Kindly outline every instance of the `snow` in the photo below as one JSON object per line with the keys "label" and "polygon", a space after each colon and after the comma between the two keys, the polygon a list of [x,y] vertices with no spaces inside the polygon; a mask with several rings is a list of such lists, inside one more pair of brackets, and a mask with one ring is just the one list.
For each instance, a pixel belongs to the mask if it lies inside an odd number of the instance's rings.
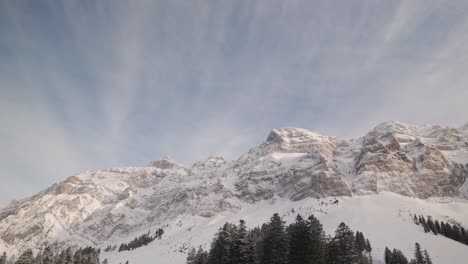
{"label": "snow", "polygon": [[[412,220],[410,214],[420,214],[444,221],[457,221],[463,223],[468,223],[468,204],[466,200],[449,198],[431,199],[424,200],[406,197],[391,193],[383,193],[376,195],[345,197],[331,197],[320,199],[308,198],[297,202],[276,198],[254,204],[246,205],[239,211],[219,214],[211,218],[203,218],[198,216],[184,215],[170,223],[162,239],[130,252],[111,252],[103,253],[102,259],[106,258],[112,263],[126,262],[144,264],[148,263],[173,264],[185,264],[186,252],[189,248],[201,246],[208,249],[214,234],[225,222],[237,223],[239,219],[244,219],[249,227],[257,226],[266,221],[276,212],[280,213],[288,223],[292,222],[297,213],[307,216],[312,213],[318,217],[327,233],[333,235],[336,228],[340,222],[345,222],[355,231],[359,230],[369,239],[373,247],[372,255],[376,263],[382,263],[385,246],[392,248],[399,248],[408,257],[413,257],[414,243],[419,242],[423,248],[428,250],[435,264],[465,264],[468,257],[467,246],[444,237],[424,232],[421,226],[415,225]],[[334,204],[336,198],[338,203]]]}
{"label": "snow", "polygon": [[[160,263],[184,263],[186,250],[193,246],[203,245],[207,248],[215,232],[226,221],[235,222],[242,218],[252,227],[267,221],[273,213],[278,212],[291,222],[297,212],[306,215],[314,213],[321,219],[330,235],[339,223],[344,221],[370,238],[374,246],[374,259],[381,259],[384,246],[400,248],[409,257],[412,253],[414,242],[418,241],[434,255],[435,263],[462,263],[448,257],[453,256],[468,257],[465,246],[447,239],[426,234],[408,218],[410,213],[430,215],[439,220],[453,219],[467,225],[468,221],[466,200],[453,198],[433,198],[422,200],[381,192],[391,191],[417,197],[443,196],[468,197],[468,182],[462,187],[451,187],[443,177],[451,177],[452,162],[468,163],[468,136],[456,130],[438,126],[412,126],[397,122],[388,122],[380,125],[363,137],[355,140],[347,141],[296,128],[274,129],[265,141],[235,161],[227,162],[222,157],[210,157],[186,167],[169,158],[153,162],[147,167],[127,167],[81,173],[51,187],[35,196],[12,203],[0,210],[0,236],[17,238],[8,251],[39,245],[46,240],[62,242],[69,245],[97,245],[104,248],[109,244],[127,242],[147,231],[168,225],[163,239],[131,252],[115,252],[103,253],[113,264],[128,260],[132,263],[148,263],[156,259]],[[308,197],[322,197],[328,195],[360,195],[351,197],[340,197],[337,205],[333,204],[334,197],[317,199]],[[425,192],[435,185],[437,190],[452,188],[448,192]],[[422,159],[435,163],[434,167],[423,167]],[[0,239],[0,252],[7,247],[5,242]],[[28,232],[38,226],[42,229],[35,234]],[[411,162],[403,162],[400,157],[406,157]],[[422,175],[415,176],[415,170]]]}

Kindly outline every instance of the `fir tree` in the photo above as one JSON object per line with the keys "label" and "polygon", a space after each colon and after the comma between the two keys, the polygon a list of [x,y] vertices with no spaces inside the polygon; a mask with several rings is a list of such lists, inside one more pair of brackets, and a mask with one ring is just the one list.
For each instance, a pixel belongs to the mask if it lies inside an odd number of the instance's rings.
{"label": "fir tree", "polygon": [[232,264],[254,264],[255,260],[255,252],[253,242],[246,227],[244,220],[240,220],[240,222],[233,239],[233,248],[231,254]]}
{"label": "fir tree", "polygon": [[196,257],[197,253],[195,249],[196,248],[192,248],[189,252],[187,256],[186,263],[187,264],[194,264],[196,260]]}
{"label": "fir tree", "polygon": [[455,225],[453,225],[452,230],[452,234],[451,238],[454,240],[462,242],[460,241],[462,241],[461,237],[461,233],[459,227]]}
{"label": "fir tree", "polygon": [[393,254],[391,250],[387,247],[385,249],[384,256],[385,264],[391,264],[391,261],[393,257]]}
{"label": "fir tree", "polygon": [[319,220],[313,215],[310,215],[307,222],[309,230],[308,233],[310,242],[308,252],[309,264],[325,264],[326,237],[324,232],[323,227]]}
{"label": "fir tree", "polygon": [[232,224],[226,223],[218,232],[215,238],[212,243],[209,255],[208,262],[210,264],[228,264],[230,259],[231,251],[233,236],[233,231],[235,227]]}
{"label": "fir tree", "polygon": [[427,251],[428,250],[424,250],[424,258],[425,264],[432,264],[432,261]]}
{"label": "fir tree", "polygon": [[438,220],[435,220],[435,221],[434,225],[435,223],[435,228],[438,234],[441,234],[442,232],[440,224]]}
{"label": "fir tree", "polygon": [[436,229],[435,225],[431,217],[428,217],[427,224],[429,230],[432,231],[436,236],[438,233]]}
{"label": "fir tree", "polygon": [[372,264],[373,262],[371,253],[372,251],[372,247],[368,239],[366,239],[366,252],[368,253],[369,263]]}
{"label": "fir tree", "polygon": [[425,264],[425,262],[423,254],[421,250],[420,244],[419,243],[415,243],[415,254],[414,252],[415,262],[417,264]]}
{"label": "fir tree", "polygon": [[338,227],[335,233],[335,237],[331,241],[329,245],[330,249],[329,255],[330,257],[329,262],[332,264],[358,264],[360,261],[359,255],[356,248],[354,233],[345,223],[341,223]]}
{"label": "fir tree", "polygon": [[310,243],[309,230],[308,223],[303,219],[301,215],[297,215],[295,223],[291,224],[287,229],[289,241],[288,264],[303,264],[308,263],[309,258],[308,251],[310,247]]}
{"label": "fir tree", "polygon": [[264,243],[264,253],[263,258],[261,261],[262,264],[282,264],[286,263],[287,259],[287,246],[286,235],[285,231],[284,222],[276,212],[271,218],[266,231]]}
{"label": "fir tree", "polygon": [[392,253],[392,257],[390,261],[391,264],[408,264],[408,261],[406,257],[400,250],[396,249],[394,249]]}

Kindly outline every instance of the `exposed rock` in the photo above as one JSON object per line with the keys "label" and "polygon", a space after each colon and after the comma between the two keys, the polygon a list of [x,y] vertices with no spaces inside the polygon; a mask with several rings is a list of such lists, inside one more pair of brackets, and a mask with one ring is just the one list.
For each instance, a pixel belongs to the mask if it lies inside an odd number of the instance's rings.
{"label": "exposed rock", "polygon": [[252,149],[235,161],[227,162],[222,157],[211,157],[187,168],[167,157],[161,160],[152,162],[146,167],[115,168],[107,170],[85,172],[71,177],[29,198],[10,203],[0,210],[0,237],[10,249],[41,246],[45,241],[58,241],[61,245],[74,244],[98,244],[108,240],[125,236],[136,230],[144,230],[151,226],[175,219],[184,215],[196,215],[209,218],[221,212],[240,209],[243,204],[278,198],[299,200],[310,197],[365,195],[386,191],[421,198],[444,196],[468,198],[468,126],[456,129],[439,126],[414,126],[396,122],[386,122],[376,127],[362,138],[348,141],[297,128],[273,129],[263,143]]}

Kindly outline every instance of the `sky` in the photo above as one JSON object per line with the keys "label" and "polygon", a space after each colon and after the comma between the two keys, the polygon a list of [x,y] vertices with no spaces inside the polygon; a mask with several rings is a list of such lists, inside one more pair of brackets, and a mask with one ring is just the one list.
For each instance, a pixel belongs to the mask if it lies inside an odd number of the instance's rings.
{"label": "sky", "polygon": [[396,1],[376,0],[337,1],[291,0],[187,1],[183,0],[97,1],[88,0],[52,1],[0,0],[0,204],[30,195],[81,171],[110,167],[143,166],[166,155],[186,165],[212,155],[233,159],[265,140],[271,129],[281,127],[300,127],[348,139],[361,136],[381,122],[393,120],[416,124],[440,124],[456,127],[468,122],[468,0],[437,1],[427,0]]}

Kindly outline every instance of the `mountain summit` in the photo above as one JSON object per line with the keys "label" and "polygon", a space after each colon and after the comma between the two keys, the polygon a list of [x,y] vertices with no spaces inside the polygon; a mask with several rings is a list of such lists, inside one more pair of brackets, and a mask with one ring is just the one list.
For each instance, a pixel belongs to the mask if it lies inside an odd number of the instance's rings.
{"label": "mountain summit", "polygon": [[250,205],[267,202],[273,203],[279,199],[290,201],[337,196],[351,197],[388,192],[414,198],[446,197],[468,198],[468,130],[439,126],[417,126],[394,122],[387,122],[379,125],[361,138],[349,141],[297,128],[273,129],[263,143],[251,149],[236,160],[227,162],[222,157],[212,157],[189,166],[184,166],[169,158],[151,162],[147,167],[129,167],[85,172],[68,178],[33,196],[7,205],[0,210],[0,249],[15,251],[25,247],[37,248],[54,241],[57,245],[100,245],[127,237],[137,231],[181,220],[188,216],[209,219],[230,212],[237,212]]}

